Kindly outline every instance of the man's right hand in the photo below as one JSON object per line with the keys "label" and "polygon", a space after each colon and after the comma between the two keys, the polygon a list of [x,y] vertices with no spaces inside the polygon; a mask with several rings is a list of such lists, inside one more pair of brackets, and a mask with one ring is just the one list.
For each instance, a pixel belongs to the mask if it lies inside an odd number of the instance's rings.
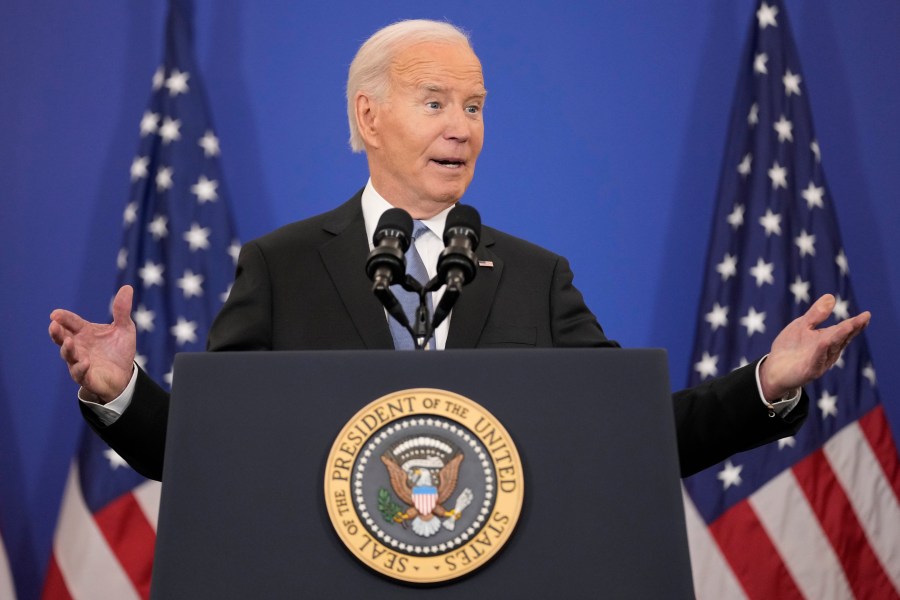
{"label": "man's right hand", "polygon": [[133,373],[136,350],[136,329],[131,317],[133,289],[126,285],[118,291],[112,305],[113,320],[111,324],[92,323],[69,311],[57,309],[50,314],[49,336],[60,348],[60,355],[66,361],[70,375],[90,397],[82,393],[83,398],[105,404],[119,396],[127,386]]}

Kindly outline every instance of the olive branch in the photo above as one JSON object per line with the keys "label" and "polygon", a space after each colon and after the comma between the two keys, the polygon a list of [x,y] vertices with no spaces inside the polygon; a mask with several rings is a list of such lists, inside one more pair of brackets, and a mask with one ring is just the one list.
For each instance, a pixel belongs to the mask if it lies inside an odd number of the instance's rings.
{"label": "olive branch", "polygon": [[386,521],[393,523],[398,522],[395,517],[399,514],[402,514],[404,507],[394,502],[390,492],[384,488],[380,488],[378,492],[378,509]]}

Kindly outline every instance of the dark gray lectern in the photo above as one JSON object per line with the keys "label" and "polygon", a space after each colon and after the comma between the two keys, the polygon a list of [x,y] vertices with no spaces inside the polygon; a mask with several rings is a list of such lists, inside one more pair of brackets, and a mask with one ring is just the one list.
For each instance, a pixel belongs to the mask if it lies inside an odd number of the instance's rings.
{"label": "dark gray lectern", "polygon": [[[340,598],[693,598],[665,352],[660,350],[483,350],[432,352],[354,351],[271,353],[211,353],[178,356],[168,434],[152,596],[157,599]],[[381,396],[404,389],[420,387],[445,389],[472,399],[492,413],[513,437],[524,465],[525,503],[515,532],[500,554],[479,570],[461,579],[429,587],[400,583],[370,571],[343,546],[329,521],[323,496],[326,457],[337,434],[359,409]]]}

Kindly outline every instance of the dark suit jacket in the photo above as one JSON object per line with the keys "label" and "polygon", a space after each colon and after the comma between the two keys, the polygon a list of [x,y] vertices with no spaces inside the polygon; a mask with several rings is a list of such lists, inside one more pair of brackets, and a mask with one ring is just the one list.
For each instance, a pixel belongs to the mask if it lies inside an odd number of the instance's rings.
{"label": "dark suit jacket", "polygon": [[[393,343],[383,308],[372,293],[364,270],[368,249],[359,194],[333,211],[283,227],[243,246],[232,291],[209,333],[208,350],[259,350],[392,349]],[[573,275],[565,259],[539,247],[486,226],[477,253],[480,260],[493,262],[493,267],[480,267],[474,281],[466,287],[452,313],[446,348],[531,347],[618,347],[608,339],[572,282]],[[755,363],[718,379],[673,395],[682,474],[687,475],[718,462],[732,454],[796,432],[805,417],[808,403],[806,396],[788,418],[769,418],[758,394],[754,373]],[[141,371],[132,405],[116,423],[104,428],[89,410],[82,410],[94,429],[139,472],[160,480],[169,396]]]}

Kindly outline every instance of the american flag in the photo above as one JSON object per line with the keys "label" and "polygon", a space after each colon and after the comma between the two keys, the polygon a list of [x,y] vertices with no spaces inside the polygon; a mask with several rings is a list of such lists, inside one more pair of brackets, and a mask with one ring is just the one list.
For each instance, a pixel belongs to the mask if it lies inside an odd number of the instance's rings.
{"label": "american flag", "polygon": [[[736,456],[685,481],[685,501],[697,598],[900,598],[900,463],[878,395],[876,376],[864,336],[858,336],[833,368],[806,390],[811,400],[809,419],[797,435]],[[765,353],[781,328],[806,311],[819,295],[832,292],[838,299],[831,318],[839,321],[859,312],[850,286],[848,260],[841,243],[833,203],[825,181],[819,147],[813,131],[808,94],[782,1],[759,2],[742,62],[721,179],[693,357],[692,386]]]}
{"label": "american flag", "polygon": [[[131,193],[123,215],[124,241],[117,258],[117,287],[130,283],[135,290],[132,316],[138,333],[136,362],[156,381],[170,385],[175,352],[204,350],[206,333],[229,291],[239,247],[224,193],[218,159],[219,143],[213,129],[192,48],[189,3],[173,0],[169,7],[163,65],[153,75],[151,100],[141,119],[139,150],[130,167]],[[87,428],[68,476],[43,595],[44,599],[148,598],[159,502],[159,483],[143,479]]]}

